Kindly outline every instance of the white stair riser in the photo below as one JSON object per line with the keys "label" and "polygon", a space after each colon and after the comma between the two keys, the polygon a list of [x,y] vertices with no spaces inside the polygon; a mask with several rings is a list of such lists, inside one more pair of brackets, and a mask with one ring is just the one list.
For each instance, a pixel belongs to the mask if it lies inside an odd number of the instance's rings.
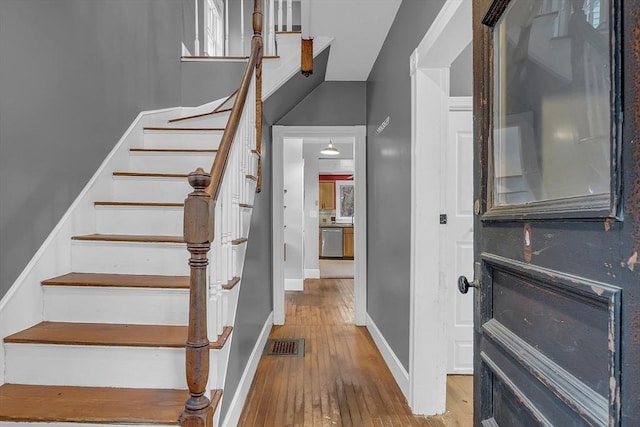
{"label": "white stair riser", "polygon": [[140,152],[132,152],[130,155],[130,166],[131,170],[136,171],[156,173],[182,173],[187,174],[194,171],[199,167],[209,171],[215,157],[215,153],[188,153]]}
{"label": "white stair riser", "polygon": [[[102,387],[151,388],[186,389],[185,368],[185,348],[126,347],[41,344],[6,344],[6,382],[21,384],[66,385]],[[211,351],[212,363],[217,361],[216,351]]]}
{"label": "white stair riser", "polygon": [[182,207],[148,207],[112,206],[96,206],[96,232],[103,234],[133,234],[156,235],[183,235],[184,210]]}
{"label": "white stair riser", "polygon": [[142,274],[175,275],[189,275],[188,261],[189,255],[185,244],[162,243],[108,242],[84,241],[74,240],[71,245],[72,271],[79,272],[105,273]]}
{"label": "white stair riser", "polygon": [[144,148],[167,148],[171,149],[178,148],[201,149],[217,149],[223,133],[222,131],[154,131],[146,130],[144,133]]}
{"label": "white stair riser", "polygon": [[165,289],[102,287],[44,286],[44,321],[69,322],[110,323],[128,324],[187,325],[188,321],[189,293],[188,289]]}
{"label": "white stair riser", "polygon": [[189,184],[187,178],[135,177],[128,177],[118,176],[113,178],[113,194],[114,200],[121,201],[162,202],[182,202],[193,189]]}

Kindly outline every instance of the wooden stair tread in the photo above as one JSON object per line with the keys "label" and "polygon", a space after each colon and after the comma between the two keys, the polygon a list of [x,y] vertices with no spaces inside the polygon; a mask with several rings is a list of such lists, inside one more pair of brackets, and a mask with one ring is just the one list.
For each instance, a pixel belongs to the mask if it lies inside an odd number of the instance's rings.
{"label": "wooden stair tread", "polygon": [[219,150],[215,149],[191,149],[169,148],[131,148],[129,152],[140,153],[215,153]]}
{"label": "wooden stair tread", "polygon": [[[55,422],[113,424],[177,424],[177,420],[189,395],[188,390],[111,388],[5,384],[0,387],[0,421],[29,422]],[[217,404],[219,398],[213,403]]]}
{"label": "wooden stair tread", "polygon": [[[4,338],[5,343],[40,344],[103,346],[150,347],[175,348],[184,348],[187,338],[187,326],[159,325],[112,324],[100,323],[46,322],[42,322],[29,328]],[[217,337],[217,341],[209,343],[211,349],[221,349],[231,333],[232,327],[225,327],[223,334]]]}
{"label": "wooden stair tread", "polygon": [[188,174],[180,173],[157,173],[143,172],[121,171],[114,171],[112,176],[127,177],[146,177],[169,178],[188,178]]}
{"label": "wooden stair tread", "polygon": [[73,236],[71,240],[86,241],[98,241],[121,242],[157,243],[185,243],[183,236],[146,235],[130,235],[108,234],[91,234],[89,235],[81,235]]}
{"label": "wooden stair tread", "polygon": [[256,181],[259,179],[255,176],[250,174],[248,174],[244,176],[246,177],[244,178],[251,180]]}
{"label": "wooden stair tread", "polygon": [[168,126],[164,127],[156,126],[158,127],[144,127],[143,130],[146,131],[193,131],[195,132],[200,131],[213,132],[220,131],[224,131],[226,128],[212,127],[172,127]]}
{"label": "wooden stair tread", "polygon": [[170,207],[183,208],[185,203],[158,202],[135,202],[113,201],[97,201],[93,203],[96,206],[116,206],[139,207]]}
{"label": "wooden stair tread", "polygon": [[244,243],[248,241],[248,239],[244,237],[243,237],[241,238],[240,238],[232,240],[232,245],[239,245]]}
{"label": "wooden stair tread", "polygon": [[244,203],[241,203],[240,202],[239,207],[244,208],[252,209],[253,207],[253,205]]}
{"label": "wooden stair tread", "polygon": [[144,288],[179,289],[189,289],[189,276],[138,275],[93,273],[81,273],[73,272],[42,281],[42,284],[46,286],[81,286],[104,287],[121,287]]}

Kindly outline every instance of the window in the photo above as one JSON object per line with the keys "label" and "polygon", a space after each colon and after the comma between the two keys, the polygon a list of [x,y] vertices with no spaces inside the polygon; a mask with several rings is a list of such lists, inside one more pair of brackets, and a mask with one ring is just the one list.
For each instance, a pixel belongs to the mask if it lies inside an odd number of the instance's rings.
{"label": "window", "polygon": [[222,17],[222,13],[223,7],[220,0],[206,0],[205,15],[205,35],[206,39],[205,44],[205,54],[209,56],[224,56],[224,27]]}
{"label": "window", "polygon": [[494,118],[492,172],[492,207],[535,204],[581,199],[583,205],[609,203],[611,190],[611,151],[612,144],[610,104],[611,78],[609,32],[600,13],[603,1],[595,0],[580,2],[513,0],[494,28]]}

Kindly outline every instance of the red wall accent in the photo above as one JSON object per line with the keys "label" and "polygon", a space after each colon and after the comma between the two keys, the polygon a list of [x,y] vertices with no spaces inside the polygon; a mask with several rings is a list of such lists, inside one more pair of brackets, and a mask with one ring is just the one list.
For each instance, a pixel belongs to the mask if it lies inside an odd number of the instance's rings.
{"label": "red wall accent", "polygon": [[319,176],[319,180],[326,181],[350,180],[353,180],[353,174],[320,174]]}

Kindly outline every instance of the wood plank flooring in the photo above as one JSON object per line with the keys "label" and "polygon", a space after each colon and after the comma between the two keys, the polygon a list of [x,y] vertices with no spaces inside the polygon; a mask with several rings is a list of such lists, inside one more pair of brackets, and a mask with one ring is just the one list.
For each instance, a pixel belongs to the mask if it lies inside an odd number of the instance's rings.
{"label": "wood plank flooring", "polygon": [[306,279],[304,292],[286,292],[286,325],[273,327],[270,335],[271,339],[294,338],[305,338],[305,357],[285,356],[262,356],[238,426],[245,427],[272,426],[303,426],[307,427],[324,426],[382,427],[389,426],[444,426],[467,427],[472,426],[472,392],[471,377],[449,377],[447,402],[449,412],[443,416],[429,417],[413,416],[402,393],[392,377],[366,328],[354,326],[353,279]]}

